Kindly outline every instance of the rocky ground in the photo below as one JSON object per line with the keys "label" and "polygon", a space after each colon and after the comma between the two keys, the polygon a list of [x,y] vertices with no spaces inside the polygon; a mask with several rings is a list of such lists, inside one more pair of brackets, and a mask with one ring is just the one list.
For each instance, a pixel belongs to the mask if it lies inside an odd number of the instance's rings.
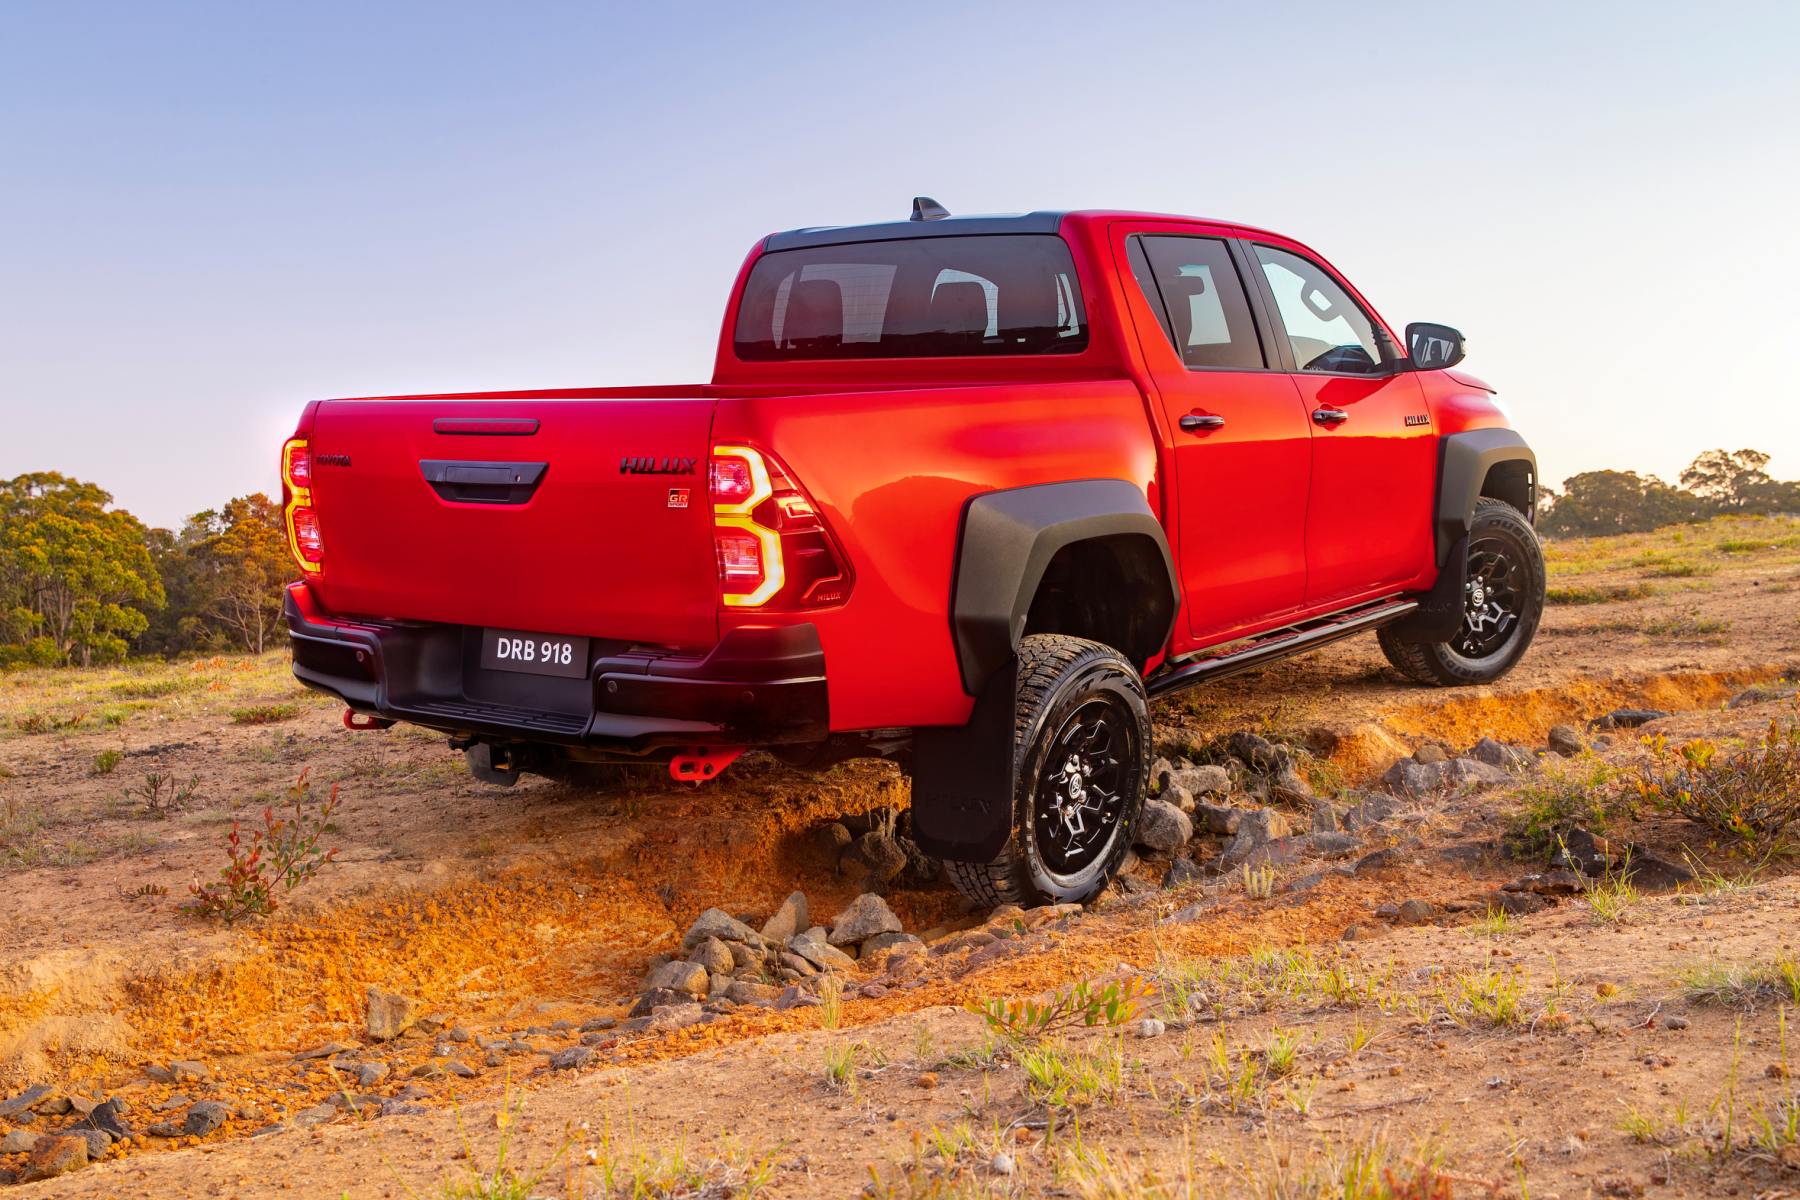
{"label": "rocky ground", "polygon": [[[908,839],[903,784],[887,767],[857,764],[814,779],[753,758],[704,791],[637,780],[597,794],[539,781],[499,794],[472,784],[429,738],[334,730],[335,713],[284,685],[279,661],[218,659],[160,669],[0,677],[0,1174],[24,1195],[835,1195],[1774,1195],[1800,1184],[1800,1102],[1787,1075],[1786,1008],[1800,1001],[1788,859],[1748,857],[1689,821],[1619,802],[1649,759],[1644,737],[1742,742],[1793,716],[1795,525],[1666,544],[1597,543],[1564,549],[1552,582],[1619,598],[1559,605],[1529,662],[1501,687],[1470,694],[1405,688],[1355,642],[1167,706],[1159,715],[1156,787],[1129,870],[1089,908],[969,911]],[[191,882],[212,877],[232,821],[253,824],[304,767],[318,796],[335,782],[334,862],[269,916],[224,926],[176,911]],[[1571,677],[1566,645],[1611,661]],[[516,1191],[466,1186],[499,1170],[523,1177]],[[1696,574],[1652,574],[1692,560]]]}

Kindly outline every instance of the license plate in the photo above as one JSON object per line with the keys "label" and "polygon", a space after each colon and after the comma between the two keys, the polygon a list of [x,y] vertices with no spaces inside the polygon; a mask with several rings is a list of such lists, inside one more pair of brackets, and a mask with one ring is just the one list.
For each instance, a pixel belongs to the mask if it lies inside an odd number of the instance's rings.
{"label": "license plate", "polygon": [[483,632],[481,665],[485,669],[570,678],[584,678],[588,671],[589,638],[488,629]]}

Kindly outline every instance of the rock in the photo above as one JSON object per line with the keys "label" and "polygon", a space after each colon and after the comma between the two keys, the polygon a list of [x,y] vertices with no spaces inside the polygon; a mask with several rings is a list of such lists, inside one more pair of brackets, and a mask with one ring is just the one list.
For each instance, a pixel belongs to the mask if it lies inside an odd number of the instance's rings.
{"label": "rock", "polygon": [[199,1101],[190,1108],[183,1119],[182,1128],[185,1135],[203,1137],[219,1129],[231,1115],[231,1109],[225,1104],[215,1101]]}
{"label": "rock", "polygon": [[460,1078],[473,1078],[478,1073],[462,1061],[454,1059],[450,1059],[443,1062],[442,1066],[446,1074]]}
{"label": "rock", "polygon": [[869,960],[885,952],[896,951],[903,954],[923,949],[923,942],[916,936],[902,932],[884,932],[870,937],[863,942],[860,949],[860,957],[864,960]]}
{"label": "rock", "polygon": [[1171,781],[1161,791],[1156,798],[1158,802],[1170,804],[1185,814],[1190,814],[1194,811],[1196,803],[1193,793],[1179,782]]}
{"label": "rock", "polygon": [[30,1152],[18,1175],[19,1182],[28,1183],[51,1179],[85,1167],[91,1159],[91,1144],[86,1138],[67,1134],[40,1138]]}
{"label": "rock", "polygon": [[123,1120],[124,1102],[121,1098],[112,1098],[94,1107],[87,1115],[87,1124],[108,1134],[111,1140],[121,1140],[132,1136],[134,1130]]}
{"label": "rock", "polygon": [[390,1070],[387,1064],[382,1062],[365,1062],[357,1065],[356,1070],[357,1083],[360,1088],[367,1089],[373,1087],[387,1077]]}
{"label": "rock", "polygon": [[1672,1031],[1678,1031],[1688,1029],[1691,1023],[1688,1018],[1677,1015],[1672,1015],[1662,1018],[1663,1027]]}
{"label": "rock", "polygon": [[1510,770],[1525,769],[1532,765],[1532,756],[1526,751],[1484,736],[1469,751],[1468,757],[1495,767]]}
{"label": "rock", "polygon": [[114,1139],[105,1131],[88,1127],[76,1127],[65,1131],[67,1136],[78,1138],[86,1142],[89,1161],[97,1161],[105,1156]]}
{"label": "rock", "polygon": [[1215,836],[1228,837],[1238,832],[1241,818],[1241,809],[1198,802],[1191,819],[1193,828]]}
{"label": "rock", "polygon": [[1396,794],[1416,798],[1425,796],[1442,786],[1444,779],[1444,764],[1440,762],[1427,764],[1411,759],[1401,759],[1392,765],[1382,777],[1382,783]]}
{"label": "rock", "polygon": [[1133,1032],[1140,1038],[1149,1039],[1160,1037],[1166,1032],[1166,1024],[1162,1020],[1154,1018],[1146,1018],[1137,1022],[1133,1028]]}
{"label": "rock", "polygon": [[1618,853],[1610,841],[1585,829],[1574,828],[1561,838],[1561,847],[1552,860],[1553,865],[1570,867],[1584,874],[1592,876],[1602,875],[1611,868]]}
{"label": "rock", "polygon": [[713,906],[702,913],[689,928],[683,937],[681,948],[684,953],[690,953],[708,938],[716,938],[720,941],[754,943],[760,940],[759,935],[745,923]]}
{"label": "rock", "polygon": [[819,997],[796,985],[790,985],[781,991],[774,1003],[774,1009],[783,1010],[799,1007],[818,1006],[823,1003]]}
{"label": "rock", "polygon": [[92,1113],[99,1102],[89,1097],[77,1095],[69,1095],[39,1104],[34,1110],[40,1114],[59,1115],[73,1112],[76,1116],[85,1117]]}
{"label": "rock", "polygon": [[1250,859],[1251,855],[1274,839],[1287,836],[1291,830],[1286,819],[1278,812],[1265,808],[1240,810],[1238,830],[1224,846],[1218,865],[1223,871],[1233,870]]}
{"label": "rock", "polygon": [[1184,855],[1173,860],[1162,881],[1163,888],[1173,888],[1201,881],[1205,877],[1202,869],[1190,858]]}
{"label": "rock", "polygon": [[1227,795],[1233,789],[1229,772],[1221,766],[1207,764],[1186,768],[1177,776],[1177,780],[1197,797],[1204,795]]}
{"label": "rock", "polygon": [[1335,806],[1329,801],[1315,797],[1312,803],[1311,828],[1313,832],[1338,832],[1341,827],[1339,814]]}
{"label": "rock", "polygon": [[776,943],[785,943],[788,939],[809,926],[810,922],[807,899],[803,891],[795,891],[790,894],[764,924],[761,932],[764,938]]}
{"label": "rock", "polygon": [[1192,826],[1186,814],[1176,806],[1163,800],[1154,798],[1145,800],[1137,826],[1134,831],[1134,844],[1159,854],[1170,854],[1181,848],[1192,836]]}
{"label": "rock", "polygon": [[853,845],[852,852],[857,860],[867,867],[871,878],[879,882],[886,882],[895,878],[907,866],[907,854],[893,834],[883,830],[873,830],[859,837]]}
{"label": "rock", "polygon": [[1390,795],[1374,792],[1353,792],[1346,795],[1356,797],[1357,801],[1346,811],[1343,821],[1344,827],[1351,832],[1362,831],[1379,825],[1390,819],[1400,808],[1399,802]]}
{"label": "rock", "polygon": [[1348,941],[1365,941],[1380,937],[1387,931],[1383,926],[1358,923],[1347,927],[1341,936],[1341,940]]}
{"label": "rock", "polygon": [[1583,883],[1580,877],[1572,871],[1558,868],[1548,871],[1532,878],[1527,890],[1542,895],[1570,895],[1583,891]]}
{"label": "rock", "polygon": [[173,1080],[179,1082],[205,1081],[211,1077],[211,1072],[205,1063],[192,1060],[172,1061],[169,1066]]}
{"label": "rock", "polygon": [[1007,1176],[1013,1175],[1016,1165],[1011,1155],[1004,1152],[999,1152],[994,1155],[990,1161],[990,1167],[994,1173]]}
{"label": "rock", "polygon": [[51,1095],[52,1089],[47,1085],[39,1084],[30,1086],[24,1091],[0,1103],[0,1117],[15,1117],[30,1110]]}
{"label": "rock", "polygon": [[1694,881],[1696,877],[1695,872],[1688,867],[1639,850],[1633,846],[1625,863],[1624,872],[1633,885],[1645,891],[1670,891]]}
{"label": "rock", "polygon": [[1237,731],[1228,736],[1227,751],[1256,771],[1267,773],[1277,772],[1291,761],[1286,751],[1251,731]]}
{"label": "rock", "polygon": [[379,1042],[387,1041],[399,1036],[413,1025],[417,1017],[418,1002],[409,997],[372,986],[366,992],[367,1011],[366,1024],[367,1035],[373,1040]]}
{"label": "rock", "polygon": [[1494,766],[1472,758],[1454,758],[1442,765],[1444,785],[1467,790],[1474,790],[1511,782],[1511,775],[1503,768]]}
{"label": "rock", "polygon": [[1725,706],[1729,709],[1736,709],[1750,705],[1791,698],[1797,694],[1797,689],[1794,685],[1774,684],[1759,684],[1744,690],[1731,698]]}
{"label": "rock", "polygon": [[712,976],[729,975],[735,968],[735,960],[732,950],[723,942],[716,938],[707,938],[697,946],[690,956],[690,962],[702,967]]}
{"label": "rock", "polygon": [[726,990],[725,996],[735,1003],[765,1007],[773,1005],[781,993],[780,989],[772,986],[748,981],[733,981]]}
{"label": "rock", "polygon": [[1438,909],[1433,903],[1420,899],[1409,899],[1399,905],[1394,917],[1395,923],[1403,925],[1423,925],[1434,921],[1438,915]]}
{"label": "rock", "polygon": [[1311,835],[1290,835],[1273,839],[1252,850],[1240,865],[1254,868],[1291,865],[1305,859],[1311,851]]}
{"label": "rock", "polygon": [[836,946],[857,944],[879,933],[903,931],[902,923],[880,896],[866,892],[857,897],[835,919],[828,938],[829,945]]}
{"label": "rock", "polygon": [[665,990],[683,993],[695,997],[704,997],[709,989],[708,971],[706,967],[694,962],[677,961],[666,963],[652,971],[646,978],[640,990],[646,992]]}
{"label": "rock", "polygon": [[594,1058],[595,1051],[589,1046],[573,1046],[550,1055],[548,1062],[550,1069],[560,1071],[578,1069],[587,1065]]}
{"label": "rock", "polygon": [[[360,1048],[350,1043],[333,1041],[303,1052],[296,1053],[292,1059],[297,1062],[334,1057],[341,1054],[355,1051]],[[173,1077],[171,1073],[166,1079],[156,1080],[160,1082],[173,1082]],[[157,1077],[148,1071],[154,1081]]]}
{"label": "rock", "polygon": [[1553,752],[1564,757],[1576,757],[1587,750],[1587,744],[1579,730],[1569,724],[1556,724],[1549,729],[1547,740],[1548,748]]}
{"label": "rock", "polygon": [[1344,857],[1361,849],[1362,841],[1352,834],[1339,832],[1325,831],[1312,833],[1306,837],[1306,848],[1309,853],[1328,859]]}
{"label": "rock", "polygon": [[627,1014],[632,1017],[640,1017],[648,1015],[658,1008],[693,1002],[695,994],[689,992],[663,988],[657,988],[644,991]]}
{"label": "rock", "polygon": [[1314,796],[1314,789],[1292,766],[1285,766],[1271,776],[1268,787],[1270,798],[1275,801],[1297,807],[1308,807]]}
{"label": "rock", "polygon": [[1430,765],[1441,763],[1447,760],[1449,756],[1441,745],[1431,742],[1426,742],[1419,746],[1413,755],[1413,760],[1419,764]]}
{"label": "rock", "polygon": [[1528,915],[1542,911],[1549,906],[1549,902],[1541,895],[1532,892],[1520,891],[1516,892],[1500,890],[1489,893],[1485,899],[1485,909],[1491,913],[1504,913],[1510,915]]}
{"label": "rock", "polygon": [[830,822],[818,828],[814,836],[816,843],[834,864],[844,850],[851,845],[854,835],[842,822]]}
{"label": "rock", "polygon": [[1591,723],[1591,727],[1601,730],[1632,729],[1662,718],[1669,716],[1668,712],[1652,709],[1620,708],[1605,714]]}
{"label": "rock", "polygon": [[24,1129],[15,1129],[0,1137],[0,1155],[28,1153],[40,1139],[40,1135]]}
{"label": "rock", "polygon": [[854,967],[855,959],[837,947],[809,932],[797,935],[788,941],[788,950],[822,971],[848,971]]}

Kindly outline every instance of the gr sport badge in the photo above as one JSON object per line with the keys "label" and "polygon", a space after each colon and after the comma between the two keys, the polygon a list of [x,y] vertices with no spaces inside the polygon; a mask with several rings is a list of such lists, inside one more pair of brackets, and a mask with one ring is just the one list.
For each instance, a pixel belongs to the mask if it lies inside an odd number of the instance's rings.
{"label": "gr sport badge", "polygon": [[1412,427],[1425,426],[1430,424],[1430,418],[1428,414],[1406,415],[1404,421],[1405,427]]}
{"label": "gr sport badge", "polygon": [[698,458],[669,456],[659,458],[654,456],[623,456],[620,461],[619,473],[623,474],[674,475],[696,474]]}
{"label": "gr sport badge", "polygon": [[690,488],[669,488],[667,499],[667,508],[672,509],[686,509],[689,505]]}

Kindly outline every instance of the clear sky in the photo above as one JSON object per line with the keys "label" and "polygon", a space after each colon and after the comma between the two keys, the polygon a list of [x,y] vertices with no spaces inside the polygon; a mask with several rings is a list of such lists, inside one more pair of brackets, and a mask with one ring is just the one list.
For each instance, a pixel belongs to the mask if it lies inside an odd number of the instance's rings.
{"label": "clear sky", "polygon": [[1467,368],[1496,384],[1539,453],[1546,480],[1615,465],[1673,476],[1702,448],[1754,446],[1773,452],[1778,475],[1800,476],[1800,6],[1789,4],[1132,3],[646,4],[0,0],[0,476],[51,468],[98,482],[155,525],[274,483],[274,452],[307,398],[409,391],[690,381],[706,377],[729,280],[753,240],[776,228],[897,218],[921,192],[960,212],[1120,206],[1230,218],[1283,230],[1324,252],[1396,324],[1423,318],[1459,325],[1472,339]]}

